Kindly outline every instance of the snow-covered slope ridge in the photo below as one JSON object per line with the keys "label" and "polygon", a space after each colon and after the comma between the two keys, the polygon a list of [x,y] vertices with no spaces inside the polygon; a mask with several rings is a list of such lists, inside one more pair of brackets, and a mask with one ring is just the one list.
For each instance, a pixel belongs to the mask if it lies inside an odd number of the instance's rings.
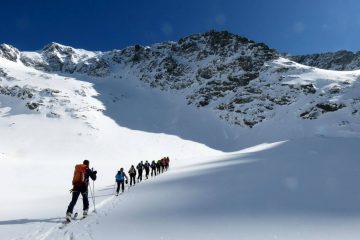
{"label": "snow-covered slope ridge", "polygon": [[93,88],[91,83],[79,81],[73,78],[67,78],[54,74],[38,71],[34,69],[25,67],[21,64],[0,59],[0,91],[1,115],[28,113],[40,113],[52,118],[58,118],[65,113],[74,118],[84,118],[81,113],[86,110],[100,111],[104,110],[102,103],[92,97],[97,94]]}

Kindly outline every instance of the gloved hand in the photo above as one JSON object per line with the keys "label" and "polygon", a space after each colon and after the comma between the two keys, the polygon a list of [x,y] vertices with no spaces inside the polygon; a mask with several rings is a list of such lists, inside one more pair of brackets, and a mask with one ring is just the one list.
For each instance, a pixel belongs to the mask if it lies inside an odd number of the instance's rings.
{"label": "gloved hand", "polygon": [[125,180],[125,183],[128,184],[128,180]]}

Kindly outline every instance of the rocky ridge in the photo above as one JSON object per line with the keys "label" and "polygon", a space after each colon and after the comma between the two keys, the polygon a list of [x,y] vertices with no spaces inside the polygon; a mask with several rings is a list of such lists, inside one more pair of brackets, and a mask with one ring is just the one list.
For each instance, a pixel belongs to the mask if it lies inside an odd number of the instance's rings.
{"label": "rocky ridge", "polygon": [[312,54],[295,56],[291,56],[290,59],[294,61],[305,65],[323,69],[343,71],[348,70],[346,71],[356,70],[360,69],[360,52],[354,52],[343,50],[342,51],[332,52],[317,54]]}

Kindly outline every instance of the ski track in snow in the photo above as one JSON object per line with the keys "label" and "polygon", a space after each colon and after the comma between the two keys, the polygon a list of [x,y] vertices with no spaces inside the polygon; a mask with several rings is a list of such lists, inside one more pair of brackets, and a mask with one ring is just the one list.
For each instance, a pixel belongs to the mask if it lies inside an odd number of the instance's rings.
{"label": "ski track in snow", "polygon": [[[92,232],[92,228],[97,225],[101,224],[101,219],[106,217],[112,210],[118,207],[122,207],[121,205],[123,198],[127,194],[131,194],[131,191],[136,191],[136,186],[131,187],[126,185],[125,192],[118,196],[114,196],[113,193],[113,188],[110,189],[109,187],[101,188],[97,195],[103,194],[104,195],[113,195],[104,199],[100,203],[96,204],[96,212],[94,212],[94,207],[90,208],[88,217],[84,219],[80,220],[74,220],[62,229],[59,228],[64,225],[62,223],[58,223],[53,226],[49,228],[45,226],[36,226],[39,228],[37,230],[23,237],[19,238],[14,238],[18,240],[23,239],[46,240],[56,240],[67,239],[72,240],[85,239],[89,239],[93,240]],[[143,180],[142,184],[146,181],[151,181],[151,177],[147,180]],[[77,205],[82,204],[81,199],[79,199]],[[65,218],[59,218],[62,222]],[[89,201],[92,201],[91,197],[89,197]],[[109,191],[102,191],[107,189]]]}
{"label": "ski track in snow", "polygon": [[[64,224],[60,223],[56,224],[48,229],[46,228],[41,228],[34,232],[24,237],[24,239],[45,240],[54,239],[70,239],[75,240],[81,238],[89,239],[93,239],[91,227],[99,223],[101,218],[107,216],[108,212],[115,208],[121,201],[121,195],[119,196],[113,196],[108,198],[101,201],[101,203],[96,205],[96,213],[93,208],[88,212],[90,212],[88,217],[84,219],[80,220],[75,220],[67,225],[62,229],[59,228]],[[63,221],[64,221],[64,218],[59,218]],[[78,204],[82,204],[80,200]],[[128,189],[124,192],[127,193]],[[91,198],[88,200],[91,201]]]}

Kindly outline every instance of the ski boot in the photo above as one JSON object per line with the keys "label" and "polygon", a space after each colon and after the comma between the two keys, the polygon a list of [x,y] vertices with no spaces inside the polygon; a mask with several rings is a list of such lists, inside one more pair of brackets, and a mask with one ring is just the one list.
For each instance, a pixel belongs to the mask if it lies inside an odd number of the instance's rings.
{"label": "ski boot", "polygon": [[66,218],[66,222],[71,222],[72,217],[71,219],[71,217],[72,213],[68,212],[66,214],[65,220]]}

